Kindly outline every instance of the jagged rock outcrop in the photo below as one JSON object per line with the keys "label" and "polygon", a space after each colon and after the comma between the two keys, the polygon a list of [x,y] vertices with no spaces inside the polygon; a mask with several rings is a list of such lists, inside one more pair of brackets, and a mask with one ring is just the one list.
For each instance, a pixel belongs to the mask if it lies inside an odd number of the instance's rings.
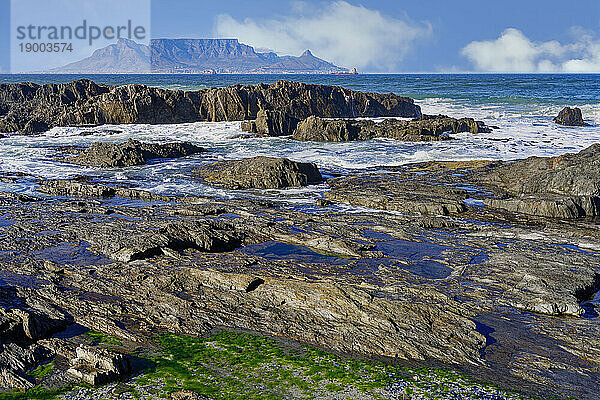
{"label": "jagged rock outcrop", "polygon": [[18,297],[14,289],[7,287],[4,288],[0,287],[0,340],[37,340],[47,337],[53,333],[63,330],[72,320],[69,316],[52,306],[44,303],[34,304],[34,307],[26,303],[23,299]]}
{"label": "jagged rock outcrop", "polygon": [[573,218],[600,215],[600,144],[595,144],[576,154],[567,154],[556,157],[531,157],[526,159],[499,165],[494,167],[488,172],[474,177],[479,181],[506,191],[515,197],[507,199],[491,199],[486,201],[491,206],[528,214],[562,218]]}
{"label": "jagged rock outcrop", "polygon": [[260,110],[257,114],[256,120],[252,121],[243,121],[241,125],[242,131],[259,134],[265,136],[280,136],[291,135],[295,130],[299,122],[299,120],[281,111],[267,110]]}
{"label": "jagged rock outcrop", "polygon": [[169,143],[162,144],[154,143],[144,143],[130,138],[128,141],[120,144],[100,142],[93,143],[85,150],[76,156],[63,159],[64,161],[75,164],[87,166],[102,167],[125,167],[129,166],[142,165],[150,160],[160,158],[179,158],[207,151],[205,149],[187,142]]}
{"label": "jagged rock outcrop", "polygon": [[295,140],[310,141],[320,141],[337,142],[367,140],[379,137],[408,141],[434,141],[451,139],[447,134],[467,132],[476,133],[490,132],[489,128],[482,122],[467,118],[457,119],[441,115],[439,116],[426,116],[410,121],[391,119],[387,119],[381,122],[376,122],[368,120],[326,120],[312,116],[299,123],[293,136]]}
{"label": "jagged rock outcrop", "polygon": [[0,84],[0,132],[39,133],[56,126],[71,126],[143,123],[152,124],[183,123],[201,121],[240,121],[256,119],[259,110],[276,110],[299,120],[312,115],[329,118],[354,117],[421,117],[421,110],[411,99],[391,94],[365,93],[334,86],[318,85],[281,81],[268,85],[264,84],[243,86],[239,85],[220,88],[210,88],[192,92],[174,91],[134,84],[119,86],[107,86],[84,79],[65,84],[49,84],[40,86],[32,83]]}
{"label": "jagged rock outcrop", "polygon": [[574,107],[576,108],[565,107],[560,112],[557,117],[553,119],[555,123],[562,125],[569,126],[587,126],[583,119],[582,113],[580,108]]}
{"label": "jagged rock outcrop", "polygon": [[108,350],[84,345],[80,345],[76,350],[76,358],[71,361],[71,366],[67,372],[80,379],[84,382],[95,386],[105,384],[123,377],[130,373],[132,369],[128,358],[122,354],[116,353]]}
{"label": "jagged rock outcrop", "polygon": [[177,223],[169,224],[155,231],[122,240],[122,233],[108,229],[97,240],[91,239],[94,244],[105,254],[115,260],[125,262],[145,259],[186,249],[191,249],[213,253],[231,251],[241,245],[244,236],[239,232],[235,232],[228,224],[216,222],[201,221],[203,222]]}
{"label": "jagged rock outcrop", "polygon": [[246,159],[221,161],[195,169],[194,174],[210,184],[233,189],[247,189],[251,188],[266,189],[304,186],[322,182],[322,177],[316,165],[312,163],[295,162],[284,158],[276,158],[260,156]]}
{"label": "jagged rock outcrop", "polygon": [[73,318],[55,306],[37,296],[31,295],[31,291],[25,291],[26,294],[20,293],[16,287],[0,285],[0,388],[28,389],[35,386],[35,381],[25,372],[54,356],[53,351],[37,343],[41,340],[64,329],[73,322]]}

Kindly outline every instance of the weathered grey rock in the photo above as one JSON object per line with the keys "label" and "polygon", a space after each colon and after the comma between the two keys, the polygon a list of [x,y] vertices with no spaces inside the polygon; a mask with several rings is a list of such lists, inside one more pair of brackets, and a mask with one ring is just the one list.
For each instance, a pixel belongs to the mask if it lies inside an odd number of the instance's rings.
{"label": "weathered grey rock", "polygon": [[476,133],[489,132],[489,128],[481,122],[468,118],[456,119],[444,116],[427,116],[411,121],[388,119],[381,122],[377,122],[366,120],[325,120],[312,116],[299,123],[293,136],[295,140],[310,141],[324,141],[339,142],[365,140],[381,137],[407,141],[434,141],[451,139],[447,134],[467,132]]}
{"label": "weathered grey rock", "polygon": [[179,158],[207,151],[205,149],[187,142],[167,143],[163,144],[151,143],[144,143],[130,138],[127,142],[118,144],[101,142],[92,143],[86,150],[76,156],[65,158],[64,161],[75,164],[88,166],[103,167],[125,167],[129,166],[142,165],[150,160],[160,158]]}
{"label": "weathered grey rock", "polygon": [[85,178],[80,180],[58,180],[42,181],[40,186],[37,190],[42,193],[59,196],[80,197],[96,197],[107,198],[114,197],[116,194],[117,188],[103,185],[88,183]]}
{"label": "weathered grey rock", "polygon": [[43,298],[38,297],[29,289],[20,291],[15,287],[3,284],[0,287],[0,392],[4,389],[29,389],[35,385],[35,380],[25,373],[55,356],[53,350],[40,344],[40,339],[44,339],[55,333],[63,330],[73,322],[73,318]]}
{"label": "weathered grey rock", "polygon": [[99,241],[91,239],[97,247],[114,260],[127,262],[149,258],[184,249],[193,249],[205,252],[219,252],[230,251],[240,246],[243,238],[242,234],[234,231],[224,223],[202,221],[194,223],[172,223],[156,231],[131,238],[126,241],[119,243],[118,236],[107,234]]}
{"label": "weathered grey rock", "polygon": [[600,215],[600,197],[571,197],[551,195],[524,195],[519,197],[506,199],[490,198],[484,200],[484,205],[494,208],[502,209],[511,212],[555,218],[566,219],[572,219],[586,217],[594,217]]}
{"label": "weathered grey rock", "polygon": [[4,306],[0,305],[0,339],[9,339],[18,340],[27,338],[33,340],[41,339],[49,336],[51,334],[63,330],[72,320],[69,316],[61,312],[55,308],[35,309],[25,305],[18,307],[14,305]]}
{"label": "weathered grey rock", "polygon": [[312,163],[295,162],[284,158],[276,158],[261,156],[239,160],[233,160],[221,161],[195,169],[194,174],[210,184],[235,189],[247,189],[251,188],[266,189],[304,186],[322,182],[322,177],[316,165]]}
{"label": "weathered grey rock", "polygon": [[32,379],[17,371],[5,368],[0,367],[0,388],[5,389],[10,389],[8,388],[23,390],[31,389],[35,386],[35,382],[32,381]]}
{"label": "weathered grey rock", "polygon": [[84,382],[94,386],[105,384],[123,377],[130,373],[132,369],[129,360],[125,355],[116,353],[108,350],[84,345],[80,345],[76,350],[76,358],[71,361],[71,366],[67,372],[80,379]]}
{"label": "weathered grey rock", "polygon": [[310,141],[321,141],[340,142],[360,140],[366,140],[366,138],[361,139],[360,132],[360,127],[347,120],[326,120],[313,116],[311,116],[299,123],[293,137],[295,140]]}
{"label": "weathered grey rock", "polygon": [[282,111],[264,110],[260,110],[257,114],[256,120],[252,121],[243,121],[241,126],[242,130],[250,133],[254,133],[265,136],[280,136],[291,135],[297,127],[299,120]]}
{"label": "weathered grey rock", "polygon": [[553,119],[555,123],[562,125],[569,126],[585,126],[588,125],[584,122],[582,114],[581,109],[576,107],[575,108],[565,107],[560,112],[557,117]]}
{"label": "weathered grey rock", "polygon": [[19,344],[12,342],[2,344],[0,355],[0,368],[4,368],[8,370],[15,371],[17,375],[23,375],[25,371],[26,371],[52,356],[53,355],[52,351],[42,346],[35,344],[36,343],[29,345],[26,343]]}
{"label": "weathered grey rock", "polygon": [[238,85],[221,88],[211,88],[192,92],[174,91],[138,85],[110,86],[96,84],[91,81],[83,79],[66,84],[50,84],[41,86],[32,83],[0,84],[0,109],[5,111],[0,117],[0,132],[36,133],[55,126],[87,126],[91,125],[145,123],[151,124],[182,123],[201,121],[240,121],[256,119],[258,111],[263,109],[280,111],[291,118],[304,119],[311,115],[326,117],[365,117],[386,116],[419,117],[421,112],[411,99],[391,94],[363,93],[338,87],[282,81],[269,85],[244,86]]}
{"label": "weathered grey rock", "polygon": [[484,184],[502,189],[515,196],[515,199],[487,200],[490,206],[502,208],[507,210],[542,216],[565,218],[573,218],[600,215],[600,144],[595,144],[578,153],[549,158],[543,157],[531,157],[527,159],[496,165],[474,177]]}
{"label": "weathered grey rock", "polygon": [[461,189],[439,185],[434,185],[423,182],[410,182],[393,179],[384,175],[373,176],[369,175],[354,176],[327,180],[331,190],[326,193],[326,198],[331,201],[375,209],[400,212],[409,215],[446,215],[463,213],[468,210],[463,200],[467,198],[467,192]]}

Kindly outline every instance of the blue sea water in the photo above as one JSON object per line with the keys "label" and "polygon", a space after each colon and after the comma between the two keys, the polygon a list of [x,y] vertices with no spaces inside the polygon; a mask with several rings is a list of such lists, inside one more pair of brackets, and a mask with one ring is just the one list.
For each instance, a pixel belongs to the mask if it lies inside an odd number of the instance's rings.
{"label": "blue sea water", "polygon": [[535,104],[568,104],[573,105],[600,104],[600,74],[370,74],[350,76],[321,74],[317,75],[300,74],[296,75],[191,75],[146,74],[134,75],[128,74],[106,75],[101,74],[89,75],[55,74],[0,75],[0,82],[9,83],[28,81],[40,84],[51,83],[63,83],[82,78],[90,79],[98,83],[117,85],[135,83],[161,87],[170,89],[195,90],[210,87],[219,87],[237,84],[273,83],[279,80],[293,80],[307,83],[337,85],[361,91],[390,92],[411,97],[419,100],[429,98],[445,98],[469,101],[474,103]]}
{"label": "blue sea water", "polygon": [[[9,83],[29,81],[41,84],[63,82],[85,77],[100,83],[117,85],[135,83],[176,90],[194,90],[238,84],[270,83],[283,79],[311,83],[337,85],[361,91],[391,93],[412,97],[426,114],[444,114],[456,117],[472,117],[499,128],[488,134],[454,134],[454,140],[432,143],[410,143],[384,139],[350,143],[304,143],[285,138],[254,138],[242,133],[238,122],[200,123],[169,125],[128,125],[106,127],[121,133],[94,128],[55,128],[43,135],[34,137],[12,136],[0,140],[0,172],[23,172],[48,178],[64,178],[80,175],[90,175],[128,183],[163,194],[186,193],[231,197],[237,194],[198,184],[189,177],[189,170],[195,166],[217,160],[263,155],[288,157],[295,160],[316,162],[324,172],[345,173],[412,162],[436,160],[499,159],[517,159],[533,155],[549,156],[578,151],[600,140],[600,75],[467,74],[453,75],[419,74],[338,76],[332,75],[52,75],[0,75],[0,81]],[[64,152],[58,146],[84,146],[94,141],[121,142],[129,138],[150,141],[188,140],[209,148],[210,153],[179,160],[157,162],[146,166],[123,169],[99,169],[78,167],[59,162],[54,158]],[[581,128],[560,127],[551,121],[565,105],[581,107],[585,120],[592,126]],[[325,187],[271,192],[272,196],[308,203]],[[3,189],[28,192],[32,190],[31,179]]]}

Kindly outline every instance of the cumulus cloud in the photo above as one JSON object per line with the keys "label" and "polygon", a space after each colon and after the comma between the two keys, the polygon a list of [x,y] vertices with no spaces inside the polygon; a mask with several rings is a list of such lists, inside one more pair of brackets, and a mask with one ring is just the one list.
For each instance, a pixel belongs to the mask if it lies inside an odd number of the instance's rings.
{"label": "cumulus cloud", "polygon": [[407,53],[417,41],[431,35],[432,29],[430,23],[416,23],[406,16],[395,18],[381,14],[379,11],[360,6],[352,5],[345,1],[336,1],[316,7],[307,3],[297,1],[292,3],[291,15],[273,19],[257,20],[253,19],[237,20],[226,14],[218,16],[215,23],[215,34],[220,37],[234,37],[245,43],[261,48],[270,48],[280,54],[298,55],[309,48],[315,55],[341,66],[356,67],[362,70],[377,71],[397,71]]}
{"label": "cumulus cloud", "polygon": [[474,41],[466,46],[461,53],[468,58],[477,70],[489,72],[562,72],[566,73],[593,72],[600,72],[600,41],[592,34],[587,33],[575,27],[572,32],[577,39],[571,43],[563,44],[557,41],[537,42],[530,40],[519,29],[508,28],[497,39],[486,41]]}

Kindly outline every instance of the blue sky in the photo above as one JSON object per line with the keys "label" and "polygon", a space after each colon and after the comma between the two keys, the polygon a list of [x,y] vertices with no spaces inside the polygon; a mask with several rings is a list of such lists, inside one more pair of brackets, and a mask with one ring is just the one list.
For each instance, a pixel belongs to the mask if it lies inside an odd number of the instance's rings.
{"label": "blue sky", "polygon": [[[243,42],[282,53],[298,53],[308,47],[316,55],[347,67],[357,66],[363,72],[446,72],[455,71],[512,72],[600,72],[600,0],[563,1],[515,0],[491,1],[474,0],[438,1],[292,1],[271,0],[237,1],[228,0],[210,1],[182,1],[152,0],[151,19],[152,37],[237,37]],[[7,70],[10,65],[6,48],[9,35],[8,0],[0,0],[0,68]]]}

